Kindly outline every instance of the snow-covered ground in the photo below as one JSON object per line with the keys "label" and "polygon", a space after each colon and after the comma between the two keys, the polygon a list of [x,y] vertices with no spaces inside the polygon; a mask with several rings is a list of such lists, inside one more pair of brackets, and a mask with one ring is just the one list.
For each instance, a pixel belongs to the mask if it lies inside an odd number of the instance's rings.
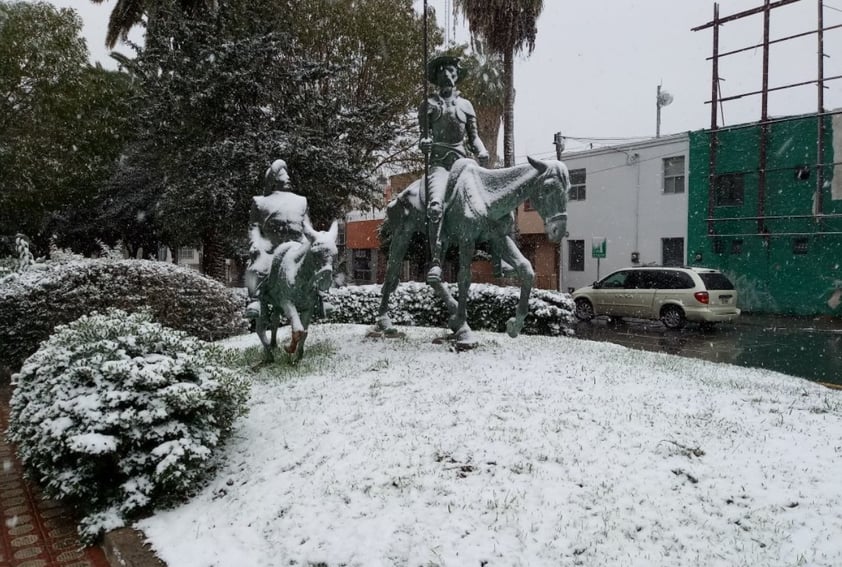
{"label": "snow-covered ground", "polygon": [[[411,566],[837,566],[842,565],[842,394],[794,377],[574,339],[480,333],[481,347],[459,354],[430,342],[441,330],[408,327],[406,340],[365,340],[366,326],[318,325],[311,328],[308,346],[333,347],[333,354],[312,357],[281,379],[262,374],[255,376],[250,415],[242,420],[226,452],[226,462],[211,484],[187,505],[158,513],[140,524],[160,556],[171,566]],[[231,344],[254,345],[258,341],[252,336]]]}

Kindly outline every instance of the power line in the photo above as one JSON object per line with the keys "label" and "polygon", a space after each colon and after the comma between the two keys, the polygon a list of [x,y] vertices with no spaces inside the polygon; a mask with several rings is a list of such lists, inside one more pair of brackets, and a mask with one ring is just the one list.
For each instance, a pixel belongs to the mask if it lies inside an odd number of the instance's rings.
{"label": "power line", "polygon": [[647,139],[652,136],[642,136],[620,137],[601,137],[581,136],[577,136],[565,135],[565,138],[570,139],[581,141],[583,140],[592,141],[605,141],[626,140],[630,140],[630,141]]}

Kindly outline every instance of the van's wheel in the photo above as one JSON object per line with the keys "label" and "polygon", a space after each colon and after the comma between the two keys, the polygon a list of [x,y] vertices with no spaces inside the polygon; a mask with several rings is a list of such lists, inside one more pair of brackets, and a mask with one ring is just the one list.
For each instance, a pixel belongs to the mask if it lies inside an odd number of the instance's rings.
{"label": "van's wheel", "polygon": [[665,327],[672,329],[681,329],[686,323],[685,315],[682,309],[673,305],[668,305],[662,309],[660,318]]}
{"label": "van's wheel", "polygon": [[579,319],[584,321],[588,321],[594,318],[594,310],[592,305],[590,301],[584,298],[579,298],[575,300],[575,316]]}

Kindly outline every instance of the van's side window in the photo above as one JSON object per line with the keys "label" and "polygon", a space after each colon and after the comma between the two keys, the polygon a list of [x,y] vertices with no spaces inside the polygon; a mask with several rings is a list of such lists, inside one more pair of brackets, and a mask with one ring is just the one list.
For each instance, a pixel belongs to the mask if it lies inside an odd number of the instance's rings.
{"label": "van's side window", "polygon": [[626,280],[629,274],[629,271],[621,271],[606,277],[602,280],[600,288],[611,289],[621,289],[626,287]]}
{"label": "van's side window", "polygon": [[644,289],[644,280],[643,273],[638,271],[631,271],[625,281],[625,289]]}
{"label": "van's side window", "polygon": [[668,270],[659,270],[654,274],[655,283],[654,287],[657,289],[689,289],[695,287],[692,278],[684,272]]}

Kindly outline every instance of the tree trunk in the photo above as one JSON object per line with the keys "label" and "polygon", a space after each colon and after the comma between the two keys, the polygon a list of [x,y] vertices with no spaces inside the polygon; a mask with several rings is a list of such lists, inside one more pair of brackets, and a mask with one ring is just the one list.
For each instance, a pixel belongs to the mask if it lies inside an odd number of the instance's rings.
{"label": "tree trunk", "polygon": [[227,283],[225,260],[221,238],[217,231],[211,230],[204,235],[202,242],[202,270],[204,274],[224,284]]}
{"label": "tree trunk", "polygon": [[504,54],[504,88],[505,92],[504,101],[504,117],[503,121],[504,129],[504,167],[511,167],[515,165],[514,139],[514,90],[513,86],[514,82],[513,69],[514,49],[509,49]]}
{"label": "tree trunk", "polygon": [[503,107],[484,107],[476,106],[478,134],[480,138],[486,146],[489,153],[489,160],[487,168],[495,168],[499,160],[497,151],[500,126],[502,121],[503,111]]}

